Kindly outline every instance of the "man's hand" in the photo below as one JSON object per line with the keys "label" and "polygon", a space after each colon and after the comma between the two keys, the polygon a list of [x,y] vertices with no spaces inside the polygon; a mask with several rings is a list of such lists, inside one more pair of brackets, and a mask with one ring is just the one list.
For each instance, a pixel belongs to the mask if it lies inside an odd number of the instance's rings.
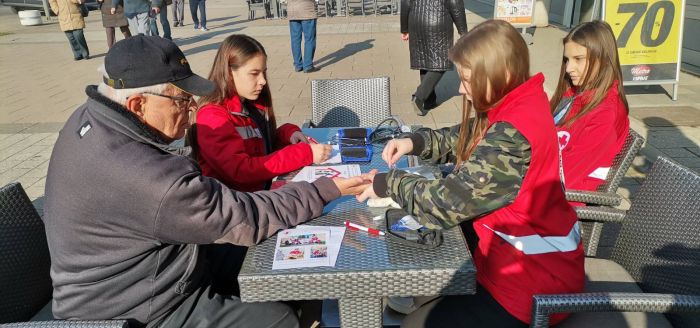
{"label": "man's hand", "polygon": [[110,12],[112,15],[116,14],[116,8],[112,8],[111,7]]}
{"label": "man's hand", "polygon": [[362,193],[366,189],[371,186],[371,181],[366,180],[361,177],[363,176],[357,176],[350,178],[333,178],[332,180],[336,185],[340,191],[342,196],[349,195],[356,195]]}
{"label": "man's hand", "polygon": [[308,144],[309,142],[307,138],[303,133],[299,131],[295,131],[291,136],[290,139],[290,143],[293,144],[302,143],[306,143]]}
{"label": "man's hand", "polygon": [[152,11],[153,10],[155,14],[159,14],[160,12],[160,8],[158,7],[152,7]]}
{"label": "man's hand", "polygon": [[409,153],[413,150],[413,144],[410,138],[402,138],[400,139],[393,139],[388,142],[384,149],[382,153],[382,159],[386,162],[389,167],[393,167],[400,158],[402,156]]}
{"label": "man's hand", "polygon": [[313,156],[313,163],[318,164],[320,164],[324,162],[329,158],[332,151],[332,147],[331,145],[323,144],[310,144]]}
{"label": "man's hand", "polygon": [[407,33],[402,33],[401,39],[404,41],[408,41],[409,39],[409,34]]}

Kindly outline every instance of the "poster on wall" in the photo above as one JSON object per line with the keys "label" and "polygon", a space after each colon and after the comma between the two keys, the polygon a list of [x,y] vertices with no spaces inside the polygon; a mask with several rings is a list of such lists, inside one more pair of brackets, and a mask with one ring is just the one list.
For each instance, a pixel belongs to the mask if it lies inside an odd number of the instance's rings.
{"label": "poster on wall", "polygon": [[629,85],[664,84],[674,84],[673,99],[676,99],[680,68],[680,61],[685,0],[607,0],[604,5],[602,18],[610,24],[616,37],[624,84]]}
{"label": "poster on wall", "polygon": [[533,25],[533,18],[534,4],[535,0],[496,0],[494,7],[494,19],[504,20],[510,23],[515,27],[529,27]]}

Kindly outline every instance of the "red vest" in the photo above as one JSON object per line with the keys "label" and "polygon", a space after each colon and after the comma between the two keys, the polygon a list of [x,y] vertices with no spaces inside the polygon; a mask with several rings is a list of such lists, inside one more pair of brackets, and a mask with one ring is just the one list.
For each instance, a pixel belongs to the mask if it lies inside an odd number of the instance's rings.
{"label": "red vest", "polygon": [[[528,141],[531,147],[531,161],[518,194],[514,202],[474,221],[473,225],[480,240],[474,254],[478,282],[512,315],[524,322],[530,323],[532,296],[536,294],[552,294],[582,292],[584,284],[584,258],[576,214],[566,200],[560,179],[557,134],[549,108],[548,100],[543,88],[544,77],[541,73],[534,76],[511,92],[496,106],[488,112],[489,125],[498,122],[507,122],[514,126]],[[554,325],[563,319],[566,315],[553,315],[550,322]]]}

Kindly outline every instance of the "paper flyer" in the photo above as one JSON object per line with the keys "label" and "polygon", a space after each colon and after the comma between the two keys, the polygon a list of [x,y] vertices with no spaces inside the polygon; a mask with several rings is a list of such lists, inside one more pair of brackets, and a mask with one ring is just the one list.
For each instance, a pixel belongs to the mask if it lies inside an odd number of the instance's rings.
{"label": "paper flyer", "polygon": [[295,182],[300,181],[313,182],[321,177],[326,177],[333,178],[338,177],[347,178],[361,175],[360,166],[356,164],[352,164],[350,165],[341,165],[319,166],[307,166],[301,169],[301,171],[291,180]]}
{"label": "paper flyer", "polygon": [[330,259],[328,253],[328,242],[330,238],[330,229],[288,229],[280,232],[277,237],[277,242],[272,270],[281,269],[326,266],[330,266]]}

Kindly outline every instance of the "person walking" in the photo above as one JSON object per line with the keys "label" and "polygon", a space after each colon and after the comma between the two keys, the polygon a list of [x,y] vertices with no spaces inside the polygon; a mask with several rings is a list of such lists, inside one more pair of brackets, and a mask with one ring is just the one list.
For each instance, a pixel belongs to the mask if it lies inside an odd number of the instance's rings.
{"label": "person walking", "polygon": [[64,32],[69,41],[73,54],[75,60],[89,59],[89,51],[83,31],[85,27],[85,23],[79,7],[85,0],[49,0],[49,4],[53,12],[58,16],[60,29]]}
{"label": "person walking", "polygon": [[[200,29],[202,31],[208,31],[206,24],[206,0],[189,0],[191,14],[194,24],[194,30]],[[199,10],[201,17],[198,18],[197,10]]]}
{"label": "person walking", "polygon": [[173,24],[174,27],[180,26],[184,26],[184,0],[172,0],[172,4]]}
{"label": "person walking", "polygon": [[123,5],[119,5],[115,8],[112,6],[113,0],[98,0],[100,7],[102,18],[102,22],[106,32],[108,49],[115,43],[115,28],[118,27],[125,38],[130,37],[131,35],[127,20],[124,15]]}
{"label": "person walking", "polygon": [[125,16],[129,24],[129,28],[133,33],[146,35],[148,36],[155,35],[151,28],[151,17],[160,12],[161,3],[165,0],[114,0],[112,5],[115,9],[119,4],[123,3]]}
{"label": "person walking", "polygon": [[[317,16],[315,0],[288,0],[287,9],[290,30],[291,44],[291,49],[293,57],[293,64],[296,72],[304,71],[306,73],[318,71],[318,68],[314,67],[313,60],[316,47],[316,36]],[[304,52],[302,57],[301,46],[302,33],[304,38]]]}
{"label": "person walking", "polygon": [[409,49],[411,69],[420,71],[420,82],[412,98],[412,105],[417,115],[425,116],[429,110],[437,106],[435,88],[445,72],[452,69],[452,64],[448,57],[448,52],[453,44],[454,25],[460,35],[465,34],[467,30],[466,18],[463,0],[401,0],[400,28],[403,40],[409,42]]}
{"label": "person walking", "polygon": [[[163,29],[163,38],[170,40],[172,40],[171,30],[167,16],[167,6],[172,4],[172,0],[164,0],[161,5],[159,13],[160,21],[161,25]],[[153,14],[149,21],[150,27],[153,35],[159,36],[159,33],[157,25],[158,18]]]}

